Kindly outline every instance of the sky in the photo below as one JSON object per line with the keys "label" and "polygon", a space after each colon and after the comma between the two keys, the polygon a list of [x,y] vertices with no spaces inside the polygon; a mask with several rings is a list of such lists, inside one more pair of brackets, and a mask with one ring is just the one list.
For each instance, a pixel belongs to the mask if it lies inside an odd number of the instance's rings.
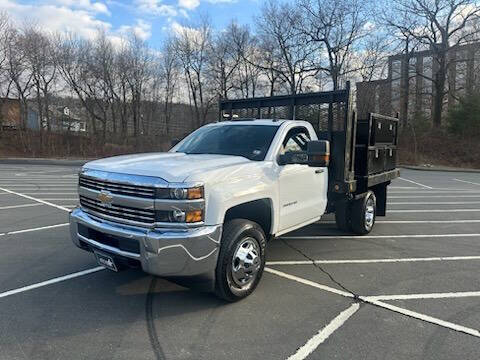
{"label": "sky", "polygon": [[90,38],[94,37],[98,28],[104,28],[112,38],[119,38],[128,32],[133,31],[152,46],[159,47],[163,39],[179,25],[183,26],[193,23],[201,17],[207,15],[216,30],[222,30],[233,18],[242,24],[251,24],[254,15],[259,13],[262,0],[0,0],[0,10],[8,13],[11,18],[20,23],[26,22],[36,24],[45,30],[58,31],[68,31],[78,34],[83,37]]}

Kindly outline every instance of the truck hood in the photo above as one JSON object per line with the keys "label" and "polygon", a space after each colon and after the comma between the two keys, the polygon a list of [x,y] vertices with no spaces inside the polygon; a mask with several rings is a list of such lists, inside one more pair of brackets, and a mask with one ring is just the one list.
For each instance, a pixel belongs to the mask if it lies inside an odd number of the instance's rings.
{"label": "truck hood", "polygon": [[84,167],[89,169],[126,174],[158,177],[170,182],[183,182],[186,178],[195,173],[206,172],[231,166],[250,163],[251,161],[245,158],[237,156],[209,154],[162,153],[148,153],[141,154],[117,156],[93,161],[86,164]]}

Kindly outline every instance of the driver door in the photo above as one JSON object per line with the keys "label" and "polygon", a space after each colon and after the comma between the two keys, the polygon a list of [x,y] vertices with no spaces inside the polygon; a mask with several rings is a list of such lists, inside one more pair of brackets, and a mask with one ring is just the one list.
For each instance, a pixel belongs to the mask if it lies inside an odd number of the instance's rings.
{"label": "driver door", "polygon": [[[320,217],[325,212],[327,197],[327,172],[325,168],[310,167],[306,164],[288,164],[286,165],[279,165],[278,181],[279,187],[279,212],[280,216],[279,223],[279,228],[280,232],[300,226]],[[284,154],[290,152],[306,152],[307,148],[307,143],[310,139],[308,130],[304,127],[294,127],[288,131],[282,143],[280,154]]]}

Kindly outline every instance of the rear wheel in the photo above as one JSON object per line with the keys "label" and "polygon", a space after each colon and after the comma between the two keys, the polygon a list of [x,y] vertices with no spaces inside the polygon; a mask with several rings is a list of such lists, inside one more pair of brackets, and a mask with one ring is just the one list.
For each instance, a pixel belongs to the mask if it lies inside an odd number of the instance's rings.
{"label": "rear wheel", "polygon": [[218,297],[231,302],[239,300],[251,294],[255,289],[261,278],[265,264],[265,246],[266,242],[265,235],[261,227],[257,224],[251,221],[243,219],[235,219],[226,223],[224,226],[219,257],[216,272],[216,288],[215,292]]}
{"label": "rear wheel", "polygon": [[360,235],[364,235],[370,233],[375,223],[376,215],[376,197],[372,191],[368,191],[366,195],[362,198],[356,200],[352,203],[351,216],[351,224],[353,232]]}

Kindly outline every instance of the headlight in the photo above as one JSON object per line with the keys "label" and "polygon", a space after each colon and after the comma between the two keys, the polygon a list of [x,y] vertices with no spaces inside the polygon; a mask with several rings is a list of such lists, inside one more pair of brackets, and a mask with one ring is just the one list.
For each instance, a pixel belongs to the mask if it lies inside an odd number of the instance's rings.
{"label": "headlight", "polygon": [[202,185],[197,187],[187,188],[170,188],[172,189],[164,188],[156,188],[156,198],[159,199],[183,200],[191,200],[200,199],[204,198],[204,189]]}
{"label": "headlight", "polygon": [[194,223],[203,221],[203,211],[201,210],[186,211],[180,210],[175,210],[168,213],[168,220],[163,217],[163,218],[157,216],[157,221],[166,221],[174,223]]}

